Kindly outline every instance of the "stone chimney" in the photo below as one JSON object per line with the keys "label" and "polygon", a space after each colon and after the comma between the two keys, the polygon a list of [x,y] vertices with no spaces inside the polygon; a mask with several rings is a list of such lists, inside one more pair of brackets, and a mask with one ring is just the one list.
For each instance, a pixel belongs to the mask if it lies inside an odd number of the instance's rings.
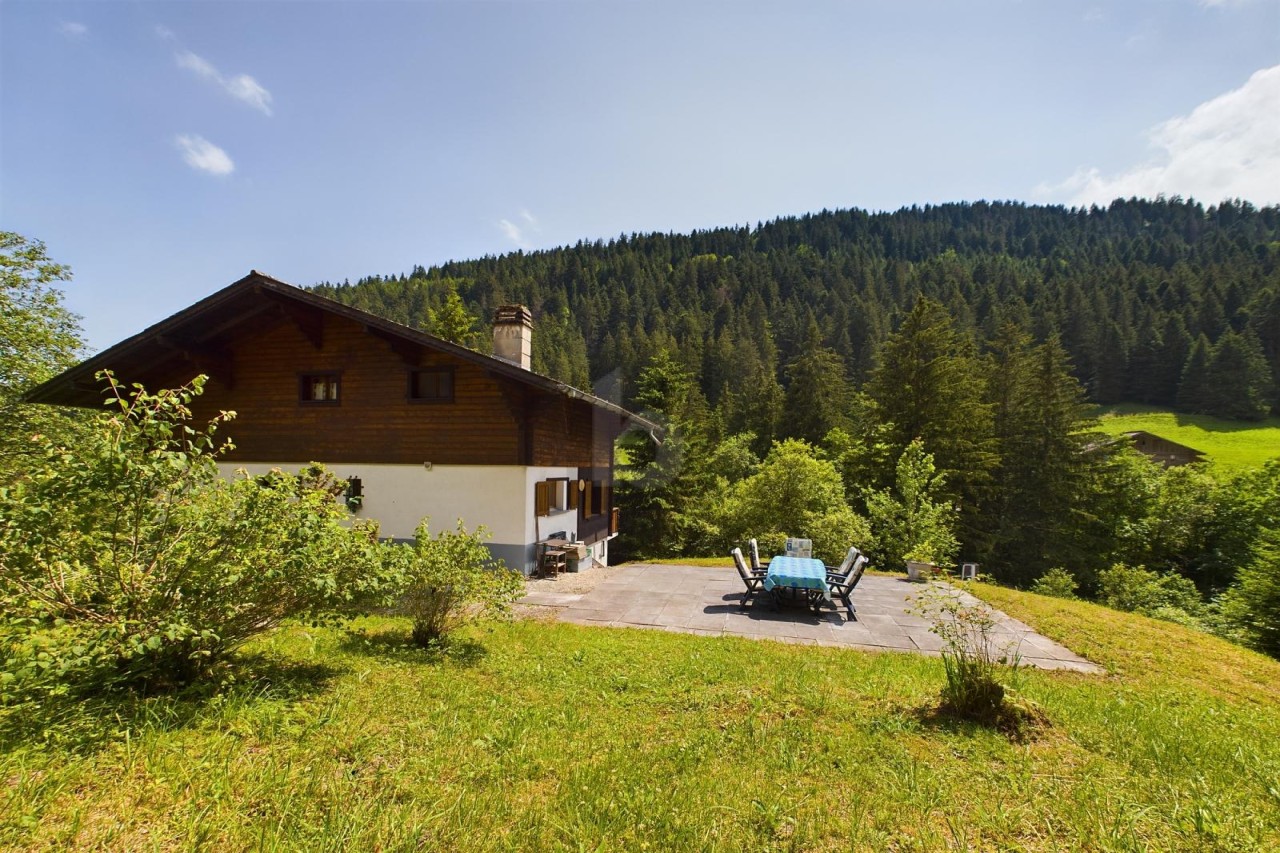
{"label": "stone chimney", "polygon": [[532,316],[528,308],[522,305],[504,305],[496,308],[493,325],[494,346],[493,351],[495,356],[527,370],[531,370],[532,358]]}

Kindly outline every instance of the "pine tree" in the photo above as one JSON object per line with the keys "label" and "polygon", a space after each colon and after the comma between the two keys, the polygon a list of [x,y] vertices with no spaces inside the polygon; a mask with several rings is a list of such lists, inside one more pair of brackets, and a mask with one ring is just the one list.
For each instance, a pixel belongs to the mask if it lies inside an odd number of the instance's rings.
{"label": "pine tree", "polygon": [[1068,356],[1055,336],[1037,347],[1026,334],[1007,326],[993,345],[992,390],[996,405],[995,430],[1000,446],[1000,463],[993,473],[993,498],[984,508],[983,529],[992,531],[989,551],[984,558],[991,573],[1013,583],[1027,583],[1055,565],[1074,565],[1088,553],[1092,523],[1085,510],[1093,476],[1094,456],[1088,451],[1099,442],[1081,384],[1071,374]]}
{"label": "pine tree", "polygon": [[783,410],[782,431],[788,437],[799,438],[816,445],[833,429],[846,427],[851,393],[845,374],[844,362],[835,351],[824,346],[817,321],[810,312],[802,350],[787,367],[789,381]]}
{"label": "pine tree", "polygon": [[478,319],[470,313],[454,285],[450,282],[445,289],[443,304],[437,309],[429,311],[429,330],[434,334],[451,342],[465,346],[474,347],[477,341],[476,327]]}
{"label": "pine tree", "polygon": [[545,314],[536,324],[532,340],[532,370],[579,388],[590,388],[590,372],[588,364],[586,343],[581,332],[571,319],[567,307],[557,315]]}
{"label": "pine tree", "polygon": [[1179,410],[1191,413],[1208,413],[1210,404],[1210,397],[1208,369],[1212,348],[1206,336],[1202,333],[1195,340],[1188,354],[1177,393],[1177,406]]}
{"label": "pine tree", "polygon": [[1273,385],[1271,371],[1257,337],[1251,332],[1240,334],[1228,330],[1214,346],[1206,368],[1205,411],[1220,417],[1243,420],[1260,420],[1266,417],[1271,407],[1270,395]]}
{"label": "pine tree", "polygon": [[711,486],[706,461],[711,451],[708,429],[709,411],[691,372],[666,349],[659,349],[638,376],[635,403],[644,413],[665,423],[661,444],[656,445],[646,436],[633,435],[626,448],[631,474],[617,482],[618,503],[628,515],[629,541],[636,544],[636,554],[646,556],[669,556],[695,550],[698,542],[714,536],[693,510],[694,501]]}
{"label": "pine tree", "polygon": [[998,449],[993,430],[993,406],[985,400],[985,373],[971,343],[957,333],[943,306],[921,296],[897,332],[890,336],[880,351],[878,363],[865,389],[871,403],[871,426],[880,428],[877,439],[885,442],[892,457],[897,459],[914,439],[919,438],[946,478],[946,496],[961,506],[961,529],[967,541],[979,538],[977,523],[980,505],[989,492],[992,470],[998,462]]}

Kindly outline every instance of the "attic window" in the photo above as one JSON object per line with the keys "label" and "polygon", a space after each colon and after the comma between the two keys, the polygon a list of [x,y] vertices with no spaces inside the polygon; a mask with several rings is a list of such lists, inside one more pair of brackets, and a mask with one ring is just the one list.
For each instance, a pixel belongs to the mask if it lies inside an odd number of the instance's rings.
{"label": "attic window", "polygon": [[451,366],[413,370],[409,372],[408,399],[415,402],[452,402],[454,398],[454,370]]}
{"label": "attic window", "polygon": [[299,401],[304,404],[327,405],[338,405],[340,401],[340,374],[332,372],[327,373],[313,373],[299,375]]}

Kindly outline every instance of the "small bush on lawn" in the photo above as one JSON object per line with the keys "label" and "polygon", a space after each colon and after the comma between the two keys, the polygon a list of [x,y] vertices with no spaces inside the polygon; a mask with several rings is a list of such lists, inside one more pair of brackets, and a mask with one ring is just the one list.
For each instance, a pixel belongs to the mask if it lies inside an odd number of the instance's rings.
{"label": "small bush on lawn", "polygon": [[391,546],[400,564],[405,586],[402,608],[413,621],[412,638],[417,645],[428,646],[440,640],[473,616],[505,614],[524,590],[524,577],[519,573],[508,569],[502,561],[494,558],[484,544],[489,534],[482,525],[474,533],[468,532],[460,520],[454,531],[442,531],[433,539],[425,519],[415,531],[415,545],[411,548]]}
{"label": "small bush on lawn", "polygon": [[151,394],[140,386],[124,389],[107,373],[111,416],[96,422],[75,447],[63,447],[36,435],[28,468],[16,482],[0,491],[0,609],[4,614],[0,645],[0,700],[14,701],[90,686],[125,685],[158,688],[178,686],[208,673],[246,640],[296,615],[320,620],[388,590],[374,528],[344,526],[348,513],[335,498],[342,485],[318,466],[295,476],[276,471],[266,477],[228,481],[219,476],[215,460],[232,445],[214,441],[219,426],[234,416],[226,411],[199,430],[191,425],[190,401],[203,390],[203,376],[180,388]]}
{"label": "small bush on lawn", "polygon": [[1072,573],[1063,567],[1056,567],[1049,570],[1032,584],[1031,591],[1043,595],[1067,599],[1077,599],[1078,583]]}
{"label": "small bush on lawn", "polygon": [[1046,722],[1041,712],[1029,701],[1011,698],[1000,678],[1002,673],[1016,674],[1020,661],[1016,648],[1001,645],[994,635],[995,623],[991,609],[981,603],[966,605],[955,590],[944,584],[932,584],[918,599],[915,612],[932,621],[930,631],[942,639],[941,651],[946,677],[940,710],[949,715],[996,728],[1016,739],[1023,739]]}

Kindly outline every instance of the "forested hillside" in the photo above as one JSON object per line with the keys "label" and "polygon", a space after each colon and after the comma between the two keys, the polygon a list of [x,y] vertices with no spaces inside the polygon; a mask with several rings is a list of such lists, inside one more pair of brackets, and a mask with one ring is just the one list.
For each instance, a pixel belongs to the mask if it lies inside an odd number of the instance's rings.
{"label": "forested hillside", "polygon": [[[1055,331],[1093,402],[1134,401],[1240,418],[1261,417],[1275,397],[1280,365],[1280,209],[1229,203],[1207,209],[1189,200],[1132,200],[1085,210],[1006,203],[953,204],[877,214],[848,210],[784,218],[756,226],[717,229],[685,235],[637,235],[542,252],[510,254],[315,288],[324,295],[419,327],[439,330],[433,319],[452,287],[482,323],[500,302],[523,302],[535,310],[535,366],[581,385],[606,376],[620,380],[624,404],[634,404],[635,379],[656,350],[667,349],[693,371],[710,406],[723,408],[729,423],[745,422],[791,384],[787,366],[819,344],[837,353],[853,386],[866,380],[879,348],[920,294],[937,299],[978,343],[995,338],[1002,323],[1013,322],[1042,341]],[[816,318],[820,339],[809,336],[809,320]],[[768,432],[769,425],[753,423],[756,433]]]}
{"label": "forested hillside", "polygon": [[534,367],[669,423],[661,448],[641,439],[626,445],[617,492],[627,534],[610,551],[615,557],[720,554],[754,536],[775,550],[785,534],[809,536],[819,555],[833,564],[854,541],[880,566],[900,569],[905,558],[940,564],[972,559],[1003,581],[1071,597],[1077,590],[1112,605],[1213,630],[1280,654],[1280,461],[1229,475],[1194,468],[1164,470],[1098,431],[1091,404],[1132,401],[1244,420],[1262,420],[1276,402],[1280,366],[1280,209],[1135,199],[1085,211],[1007,203],[956,204],[873,214],[850,209],[684,235],[637,235],[556,250],[489,258],[317,288],[319,293],[474,346],[485,347],[484,321],[501,302],[528,303],[535,314]]}

